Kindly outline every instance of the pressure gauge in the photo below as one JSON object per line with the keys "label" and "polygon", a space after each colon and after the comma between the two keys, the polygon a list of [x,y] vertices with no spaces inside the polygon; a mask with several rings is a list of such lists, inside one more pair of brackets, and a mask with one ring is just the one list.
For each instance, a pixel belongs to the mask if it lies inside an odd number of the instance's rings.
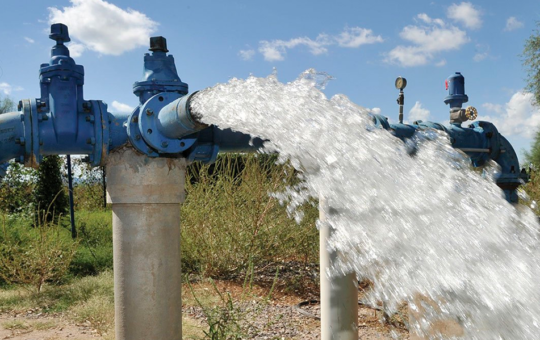
{"label": "pressure gauge", "polygon": [[398,77],[395,82],[395,87],[400,90],[402,90],[406,87],[407,83],[406,79],[402,77]]}

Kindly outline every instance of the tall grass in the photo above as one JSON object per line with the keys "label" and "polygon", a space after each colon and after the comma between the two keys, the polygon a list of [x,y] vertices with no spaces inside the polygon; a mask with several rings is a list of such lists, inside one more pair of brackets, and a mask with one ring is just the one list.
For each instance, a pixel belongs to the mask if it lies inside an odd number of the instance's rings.
{"label": "tall grass", "polygon": [[111,270],[113,266],[112,229],[112,218],[110,210],[100,210],[96,211],[77,211],[76,216],[79,244],[76,254],[71,264],[70,273],[77,276],[96,275],[102,271]]}
{"label": "tall grass", "polygon": [[285,261],[296,261],[313,262],[317,261],[318,245],[318,232],[315,226],[317,211],[316,207],[309,205],[304,206],[305,217],[299,225],[287,215],[286,208],[280,205],[277,199],[268,194],[281,191],[297,180],[294,170],[288,165],[276,165],[274,157],[266,155],[226,155],[220,157],[213,166],[199,165],[190,170],[186,182],[186,200],[181,208],[182,221],[181,225],[183,266],[189,270],[213,277],[224,277],[238,274],[246,269],[251,262],[255,267],[268,262]]}
{"label": "tall grass", "polygon": [[77,248],[77,242],[72,240],[66,230],[56,223],[49,222],[45,218],[32,228],[7,229],[5,221],[2,225],[2,233],[0,247],[0,278],[10,284],[22,284],[34,288],[39,293],[46,282],[58,283],[64,279]]}

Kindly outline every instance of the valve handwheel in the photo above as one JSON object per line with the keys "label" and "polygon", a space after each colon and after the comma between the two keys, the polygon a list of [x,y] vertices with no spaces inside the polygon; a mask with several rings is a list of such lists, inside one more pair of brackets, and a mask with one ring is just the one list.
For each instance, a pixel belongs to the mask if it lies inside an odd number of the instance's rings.
{"label": "valve handwheel", "polygon": [[476,119],[478,115],[477,109],[476,108],[472,106],[468,106],[465,110],[465,115],[469,121],[470,119],[471,121]]}

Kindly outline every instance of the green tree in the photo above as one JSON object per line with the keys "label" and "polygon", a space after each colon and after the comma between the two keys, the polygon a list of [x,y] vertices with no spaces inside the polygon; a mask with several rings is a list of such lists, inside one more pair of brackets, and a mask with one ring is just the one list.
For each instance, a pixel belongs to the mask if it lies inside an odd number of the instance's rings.
{"label": "green tree", "polygon": [[13,111],[15,106],[14,103],[14,101],[8,96],[3,96],[5,97],[0,97],[0,113],[4,113]]}
{"label": "green tree", "polygon": [[32,205],[29,205],[29,197],[31,197],[36,179],[36,173],[35,169],[29,168],[13,161],[9,163],[8,171],[0,183],[0,210],[9,213],[32,213]]}
{"label": "green tree", "polygon": [[[534,96],[534,105],[539,106],[540,104],[540,22],[538,22],[537,27],[533,32],[530,37],[526,40],[522,55],[523,61],[523,65],[526,70],[527,76],[527,83],[525,90],[530,91]],[[525,152],[525,158],[527,163],[531,163],[538,167],[540,166],[540,129],[535,136],[530,152]]]}
{"label": "green tree", "polygon": [[533,32],[531,36],[526,40],[524,48],[522,55],[523,59],[523,64],[526,70],[527,76],[527,84],[525,89],[530,92],[534,94],[535,102],[537,106],[540,102],[540,22],[538,22],[537,27]]}
{"label": "green tree", "polygon": [[533,164],[536,170],[540,167],[540,129],[536,134],[532,143],[530,152],[526,151],[524,153],[526,164],[527,162],[526,166],[529,164]]}
{"label": "green tree", "polygon": [[68,206],[68,200],[64,188],[61,171],[63,160],[58,156],[54,155],[44,157],[37,171],[37,179],[34,194],[34,203],[38,213],[38,221],[42,221],[45,219],[51,221],[61,215],[66,213]]}

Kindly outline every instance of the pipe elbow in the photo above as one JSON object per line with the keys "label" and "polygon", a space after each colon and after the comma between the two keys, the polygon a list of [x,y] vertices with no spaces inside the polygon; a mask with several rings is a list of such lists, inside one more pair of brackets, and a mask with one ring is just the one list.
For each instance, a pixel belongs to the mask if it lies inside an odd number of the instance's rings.
{"label": "pipe elbow", "polygon": [[496,180],[497,185],[504,191],[507,200],[512,203],[518,203],[517,188],[522,184],[526,182],[526,178],[522,178],[522,175],[520,171],[519,162],[515,151],[509,142],[504,136],[500,135],[500,150],[498,155],[493,159],[501,168],[501,172],[499,176]]}

